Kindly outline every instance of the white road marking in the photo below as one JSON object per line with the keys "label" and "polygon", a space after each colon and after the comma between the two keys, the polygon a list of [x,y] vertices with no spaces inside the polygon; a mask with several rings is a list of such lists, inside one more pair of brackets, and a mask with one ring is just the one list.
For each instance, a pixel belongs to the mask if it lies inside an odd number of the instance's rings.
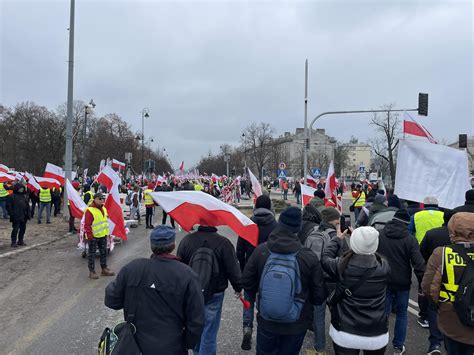
{"label": "white road marking", "polygon": [[419,308],[419,307],[418,303],[410,299],[409,300],[409,304],[410,304],[415,307]]}

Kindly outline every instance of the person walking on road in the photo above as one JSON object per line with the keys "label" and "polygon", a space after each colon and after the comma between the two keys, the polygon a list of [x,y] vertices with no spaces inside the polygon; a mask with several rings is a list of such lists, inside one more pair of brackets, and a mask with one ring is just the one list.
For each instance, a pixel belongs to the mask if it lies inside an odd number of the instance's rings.
{"label": "person walking on road", "polygon": [[15,248],[18,246],[26,246],[26,243],[24,241],[24,237],[26,229],[26,222],[30,219],[29,214],[29,206],[27,198],[25,192],[25,186],[19,183],[13,186],[13,195],[9,196],[6,202],[6,207],[8,211],[12,225],[11,240],[11,247]]}
{"label": "person walking on road", "polygon": [[[257,224],[259,232],[258,239],[258,245],[267,242],[269,234],[276,228],[278,224],[273,213],[270,198],[266,195],[261,195],[256,200],[255,207],[251,220]],[[242,350],[251,350],[251,344],[253,328],[254,314],[254,307],[255,299],[244,290],[244,298],[250,302],[250,307],[247,309],[243,307],[243,338],[241,346]],[[247,262],[256,248],[243,238],[239,237],[237,241],[236,254],[239,261],[241,271],[243,271]]]}
{"label": "person walking on road", "polygon": [[317,257],[309,248],[303,247],[297,235],[301,228],[301,211],[295,207],[289,207],[280,214],[278,227],[272,231],[267,242],[258,246],[252,254],[243,271],[242,284],[246,292],[256,299],[258,294],[258,307],[257,322],[258,320],[256,354],[261,355],[266,354],[295,355],[300,353],[307,330],[311,325],[313,309],[313,305],[320,305],[324,303],[327,295],[321,266]]}
{"label": "person walking on road", "polygon": [[425,264],[417,242],[409,233],[407,227],[410,221],[410,217],[405,210],[399,210],[395,214],[392,220],[385,225],[384,229],[380,231],[379,238],[378,252],[387,259],[390,266],[391,272],[389,276],[386,297],[385,312],[388,317],[392,309],[392,304],[395,305],[396,313],[396,317],[393,342],[394,354],[404,354],[406,350],[405,346],[405,342],[407,330],[408,315],[407,311],[408,307],[412,275],[413,270],[420,284],[425,270]]}
{"label": "person walking on road", "polygon": [[40,187],[39,196],[39,203],[38,220],[38,224],[41,224],[43,209],[46,209],[46,223],[50,225],[51,205],[52,198],[51,193],[51,189],[47,188]]}
{"label": "person walking on road", "polygon": [[296,202],[298,205],[301,204],[301,185],[299,181],[296,181],[295,184],[294,189],[293,189],[295,194]]}
{"label": "person walking on road", "polygon": [[367,198],[367,194],[366,193],[363,189],[361,184],[357,184],[356,186],[356,190],[352,192],[352,203],[354,215],[354,220],[357,221],[359,216],[359,214],[362,208],[365,204]]}
{"label": "person walking on road", "polygon": [[[444,335],[444,342],[448,355],[474,355],[474,332],[472,311],[473,299],[467,299],[469,309],[464,308],[463,318],[459,318],[458,311],[454,307],[458,289],[461,282],[470,281],[464,278],[465,273],[470,279],[472,289],[472,279],[474,264],[474,214],[467,212],[458,212],[452,216],[448,224],[448,228],[451,241],[450,246],[439,247],[435,249],[428,262],[422,285],[423,291],[431,301],[438,305],[438,325],[440,330]],[[467,324],[467,317],[471,323]]]}
{"label": "person walking on road", "polygon": [[109,235],[109,229],[107,209],[103,206],[105,197],[102,193],[95,193],[93,203],[86,209],[84,218],[85,220],[84,225],[85,235],[88,240],[89,249],[88,250],[88,259],[89,277],[92,279],[98,279],[99,277],[95,271],[95,265],[96,249],[99,248],[100,260],[100,264],[102,269],[101,276],[113,276],[114,274],[107,266],[107,238]]}
{"label": "person walking on road", "polygon": [[136,218],[138,222],[138,224],[141,224],[140,213],[140,202],[139,189],[140,189],[138,185],[135,185],[133,189],[132,195],[131,197],[130,216],[131,220]]}
{"label": "person walking on road", "polygon": [[146,211],[146,229],[153,229],[154,227],[152,223],[154,207],[155,205],[154,201],[149,193],[153,192],[154,185],[150,182],[147,187],[148,188],[144,190],[144,199]]}
{"label": "person walking on road", "polygon": [[[202,288],[209,292],[204,293],[205,299],[205,323],[203,332],[200,340],[194,348],[194,355],[202,354],[209,355],[216,354],[217,342],[217,335],[220,323],[225,290],[227,289],[229,280],[235,292],[239,297],[242,289],[240,282],[241,273],[234,247],[230,240],[217,233],[217,229],[213,227],[201,225],[196,232],[186,235],[179,244],[177,254],[184,263],[196,270],[203,266],[199,261],[209,256],[212,270],[212,279],[208,281],[209,288],[202,284]],[[205,275],[197,272],[201,282],[205,279]],[[201,271],[206,269],[204,266]]]}
{"label": "person walking on road", "polygon": [[124,320],[133,323],[136,327],[135,338],[140,349],[144,355],[161,353],[183,355],[188,354],[188,349],[193,349],[200,339],[204,324],[204,304],[201,289],[197,275],[191,269],[171,253],[175,247],[175,230],[168,226],[158,226],[150,234],[151,249],[153,253],[150,259],[141,258],[133,260],[122,268],[113,282],[108,285],[105,291],[105,306],[115,310],[124,309]]}
{"label": "person walking on road", "polygon": [[331,321],[329,334],[332,339],[336,355],[358,355],[362,349],[365,355],[384,355],[389,338],[387,317],[385,313],[385,301],[387,286],[387,278],[390,272],[389,262],[376,253],[379,241],[379,232],[372,227],[361,227],[354,230],[350,238],[350,246],[351,250],[342,257],[337,256],[343,245],[343,241],[347,236],[347,230],[342,233],[338,231],[337,237],[332,239],[324,250],[322,256],[322,265],[328,276],[337,282],[336,289],[328,301],[331,313]]}

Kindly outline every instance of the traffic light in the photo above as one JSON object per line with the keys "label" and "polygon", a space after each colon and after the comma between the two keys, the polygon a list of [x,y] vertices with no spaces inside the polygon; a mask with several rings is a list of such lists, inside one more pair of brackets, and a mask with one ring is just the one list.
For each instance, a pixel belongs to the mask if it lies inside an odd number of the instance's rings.
{"label": "traffic light", "polygon": [[467,134],[459,134],[459,148],[467,148]]}
{"label": "traffic light", "polygon": [[428,114],[428,94],[426,93],[419,93],[418,106],[418,115],[425,116],[429,115]]}

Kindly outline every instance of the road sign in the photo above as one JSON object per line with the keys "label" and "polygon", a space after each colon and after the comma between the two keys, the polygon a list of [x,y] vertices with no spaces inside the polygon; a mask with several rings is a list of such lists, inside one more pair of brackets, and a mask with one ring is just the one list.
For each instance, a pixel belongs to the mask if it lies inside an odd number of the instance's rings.
{"label": "road sign", "polygon": [[286,168],[286,163],[282,162],[280,162],[279,165],[279,169],[281,170],[285,170]]}
{"label": "road sign", "polygon": [[281,169],[279,170],[278,171],[278,178],[286,178],[286,170]]}
{"label": "road sign", "polygon": [[359,173],[365,173],[365,166],[364,165],[360,165],[359,168]]}
{"label": "road sign", "polygon": [[321,176],[321,172],[319,168],[313,168],[312,171],[312,175],[315,177],[319,177]]}

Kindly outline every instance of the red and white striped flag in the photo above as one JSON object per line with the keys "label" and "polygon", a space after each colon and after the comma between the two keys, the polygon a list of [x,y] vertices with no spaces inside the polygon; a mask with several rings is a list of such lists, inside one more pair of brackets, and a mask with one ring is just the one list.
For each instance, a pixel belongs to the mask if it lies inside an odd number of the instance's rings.
{"label": "red and white striped flag", "polygon": [[126,164],[115,159],[113,159],[111,164],[113,168],[120,170],[125,170]]}
{"label": "red and white striped flag", "polygon": [[125,227],[122,209],[120,204],[119,187],[121,180],[118,174],[108,165],[103,168],[97,178],[98,182],[106,187],[109,192],[104,205],[108,212],[109,218],[109,230],[111,235],[118,237],[124,240],[127,240],[127,235]]}
{"label": "red and white striped flag", "polygon": [[333,161],[331,161],[328,170],[325,187],[325,192],[326,200],[330,201],[331,205],[333,205],[340,211],[342,211],[342,203],[339,203],[338,200],[336,191],[337,185],[334,167]]}
{"label": "red and white striped flag", "polygon": [[8,173],[9,169],[10,170],[6,165],[2,164],[0,164],[0,172],[7,173]]}
{"label": "red and white striped flag", "polygon": [[315,178],[308,174],[307,173],[306,181],[307,185],[312,186],[310,187],[316,188],[318,183],[319,183],[319,179],[315,179]]}
{"label": "red and white striped flag", "polygon": [[404,120],[403,123],[403,133],[406,135],[410,135],[414,136],[423,137],[427,139],[430,143],[437,143],[436,141],[429,131],[423,126],[413,121],[408,121]]}
{"label": "red and white striped flag", "polygon": [[184,170],[184,161],[182,161],[182,163],[180,165],[179,170],[182,171]]}
{"label": "red and white striped flag", "polygon": [[301,183],[301,187],[302,199],[303,207],[310,203],[310,202],[314,196],[314,192],[317,190],[315,188],[302,184]]}
{"label": "red and white striped flag", "polygon": [[34,177],[38,184],[43,188],[44,188],[55,189],[53,188],[59,189],[62,185],[57,179],[46,177]]}
{"label": "red and white striped flag", "polygon": [[55,179],[60,182],[61,185],[64,185],[65,181],[65,174],[62,168],[50,163],[47,163],[43,177]]}
{"label": "red and white striped flag", "polygon": [[100,162],[99,172],[103,170],[102,169],[105,167],[106,163],[106,162],[103,158]]}
{"label": "red and white striped flag", "polygon": [[74,188],[69,180],[66,180],[66,184],[65,186],[67,194],[67,197],[69,201],[70,211],[72,216],[77,219],[82,219],[84,213],[87,208],[87,206],[82,199],[79,194],[77,190]]}
{"label": "red and white striped flag", "polygon": [[34,191],[38,192],[40,188],[40,186],[33,175],[27,172],[25,172],[25,176],[27,179],[27,187],[30,191]]}
{"label": "red and white striped flag", "polygon": [[16,180],[16,177],[14,175],[8,174],[4,172],[0,172],[0,182],[2,183],[14,181]]}
{"label": "red and white striped flag", "polygon": [[248,167],[248,171],[250,178],[252,186],[252,189],[254,193],[254,204],[258,197],[262,195],[262,189],[260,184],[258,180]]}
{"label": "red and white striped flag", "polygon": [[208,194],[196,191],[175,191],[173,192],[153,192],[149,194],[157,204],[158,204],[186,231],[190,231],[194,225],[210,226],[215,227],[225,225],[232,229],[238,235],[256,247],[258,240],[258,229],[257,225],[240,211]]}

